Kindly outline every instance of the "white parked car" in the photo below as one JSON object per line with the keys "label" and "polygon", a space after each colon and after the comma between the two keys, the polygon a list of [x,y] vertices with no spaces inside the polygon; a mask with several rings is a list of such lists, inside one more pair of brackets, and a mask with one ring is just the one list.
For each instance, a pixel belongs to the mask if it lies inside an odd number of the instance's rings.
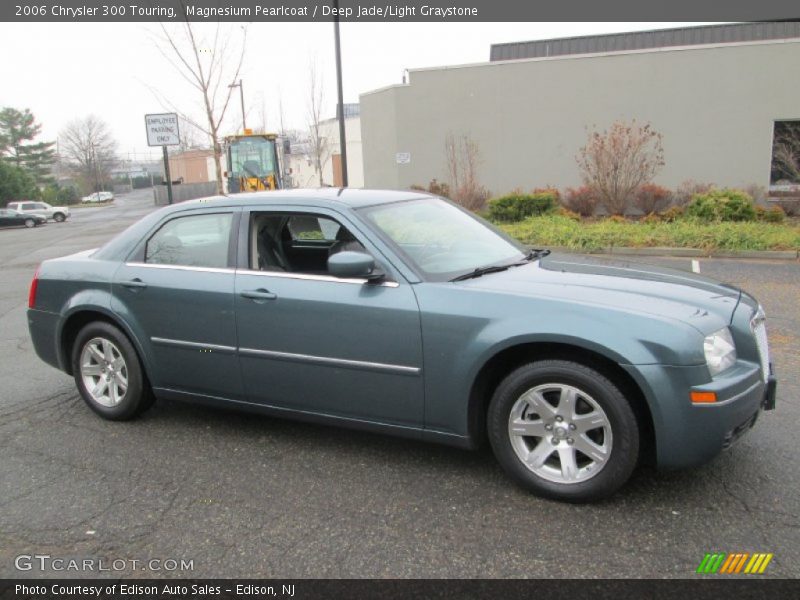
{"label": "white parked car", "polygon": [[64,222],[70,215],[69,208],[64,206],[54,207],[45,202],[31,201],[23,201],[19,202],[12,202],[7,205],[8,208],[27,215],[39,215],[47,219],[51,219],[57,222]]}
{"label": "white parked car", "polygon": [[94,203],[105,202],[114,200],[114,193],[107,191],[99,191],[83,197],[81,200],[84,203]]}

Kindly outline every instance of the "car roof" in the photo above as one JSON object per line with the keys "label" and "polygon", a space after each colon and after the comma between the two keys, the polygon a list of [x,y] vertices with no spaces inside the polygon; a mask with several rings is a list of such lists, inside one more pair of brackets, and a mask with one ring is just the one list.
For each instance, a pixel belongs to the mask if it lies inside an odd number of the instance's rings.
{"label": "car roof", "polygon": [[300,201],[308,201],[316,203],[329,203],[356,208],[403,201],[429,198],[434,197],[429,194],[417,191],[378,190],[345,188],[318,188],[314,189],[302,189],[280,190],[261,192],[242,193],[229,196],[217,196],[192,200],[180,203],[184,206],[194,204],[207,204],[245,206],[249,204],[275,204],[296,203]]}

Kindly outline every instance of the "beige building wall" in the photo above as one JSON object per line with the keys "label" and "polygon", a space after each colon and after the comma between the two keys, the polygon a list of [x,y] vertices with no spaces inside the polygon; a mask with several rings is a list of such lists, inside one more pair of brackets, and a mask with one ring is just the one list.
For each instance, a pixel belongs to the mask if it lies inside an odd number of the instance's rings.
{"label": "beige building wall", "polygon": [[[364,174],[362,144],[361,123],[358,117],[346,118],[345,125],[346,129],[348,173],[348,187],[357,188],[364,188]],[[333,154],[339,155],[339,136],[338,121],[333,118],[320,123],[320,134],[326,139],[328,154],[322,168],[323,182],[325,186],[333,186],[335,182],[333,171]],[[300,188],[309,187],[314,188],[319,186],[319,177],[311,157],[306,155],[292,154],[289,160],[289,165],[292,170],[292,179],[295,186]]]}
{"label": "beige building wall", "polygon": [[190,150],[169,156],[170,171],[170,175],[173,180],[178,180],[182,178],[184,183],[203,183],[215,180],[214,159],[212,150]]}
{"label": "beige building wall", "polygon": [[[481,180],[493,193],[550,184],[561,188],[581,184],[574,156],[586,141],[587,127],[605,128],[617,119],[648,121],[663,135],[666,165],[655,182],[672,188],[688,178],[722,185],[769,184],[773,121],[800,118],[800,40],[679,49],[675,48],[589,56],[568,56],[417,70],[410,72],[410,83],[365,93],[360,98],[363,133],[365,186],[380,188],[404,188],[446,178],[444,143],[448,133],[469,135],[479,144],[482,155]],[[398,164],[398,153],[410,154],[410,163]]]}

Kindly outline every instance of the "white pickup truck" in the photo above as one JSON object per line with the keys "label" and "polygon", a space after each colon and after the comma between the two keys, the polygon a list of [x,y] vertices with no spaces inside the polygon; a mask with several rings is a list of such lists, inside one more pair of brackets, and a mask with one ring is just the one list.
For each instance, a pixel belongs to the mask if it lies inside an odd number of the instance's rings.
{"label": "white pickup truck", "polygon": [[21,202],[12,202],[8,204],[8,208],[24,214],[34,214],[42,216],[47,219],[51,219],[57,222],[64,222],[70,215],[69,207],[54,207],[45,202],[31,201],[23,201]]}

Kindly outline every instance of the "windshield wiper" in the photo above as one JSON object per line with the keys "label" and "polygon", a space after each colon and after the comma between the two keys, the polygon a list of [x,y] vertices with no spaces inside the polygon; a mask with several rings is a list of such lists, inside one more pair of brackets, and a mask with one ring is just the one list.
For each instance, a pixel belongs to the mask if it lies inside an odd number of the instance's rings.
{"label": "windshield wiper", "polygon": [[451,282],[456,282],[479,277],[486,274],[504,271],[512,267],[524,265],[531,261],[541,258],[550,254],[550,250],[544,249],[531,249],[525,256],[523,260],[518,262],[502,265],[479,267],[467,273],[460,275],[449,280]]}
{"label": "windshield wiper", "polygon": [[489,273],[504,271],[515,265],[510,265],[488,266],[483,267],[479,267],[467,273],[460,275],[449,280],[451,282],[461,281],[473,278],[476,278]]}
{"label": "windshield wiper", "polygon": [[525,256],[524,262],[528,262],[542,258],[549,255],[551,251],[547,249],[531,249]]}

